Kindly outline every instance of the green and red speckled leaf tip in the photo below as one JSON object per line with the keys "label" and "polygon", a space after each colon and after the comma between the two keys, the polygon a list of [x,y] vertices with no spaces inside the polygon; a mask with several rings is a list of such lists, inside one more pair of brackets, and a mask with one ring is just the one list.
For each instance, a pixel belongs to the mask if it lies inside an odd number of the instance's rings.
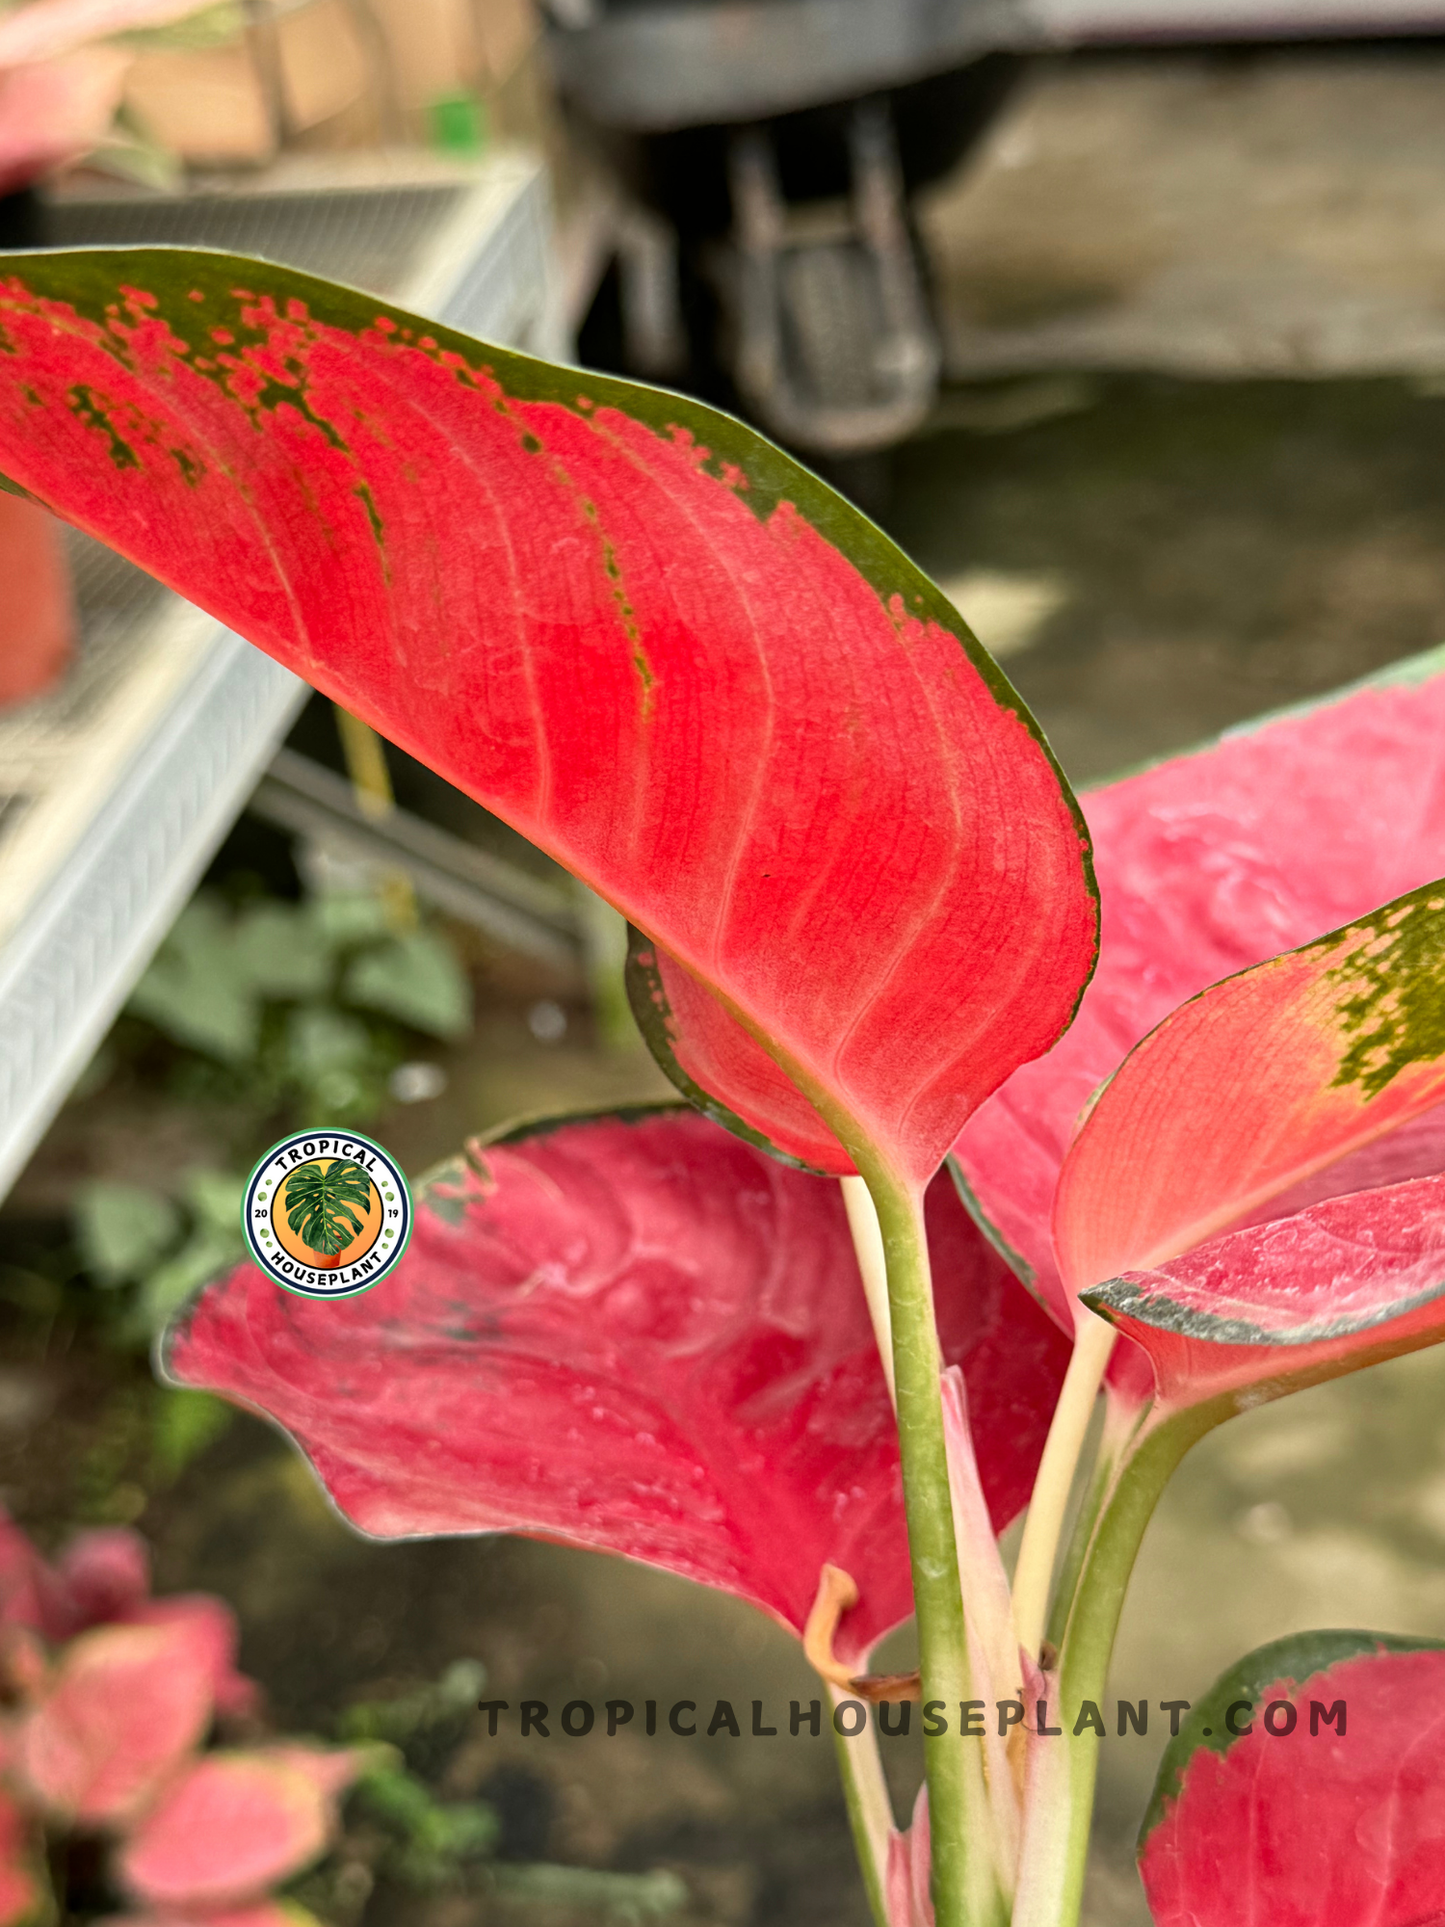
{"label": "green and red speckled leaf tip", "polygon": [[1157,1392],[1167,1405],[1197,1404],[1226,1392],[1270,1395],[1445,1336],[1445,1179],[1412,1176],[1412,1168],[1438,1171],[1442,1142],[1438,1109],[1445,1095],[1445,886],[1429,883],[1339,931],[1216,984],[1179,1009],[1135,1048],[1100,1094],[1064,1161],[1056,1196],[1053,1236],[1063,1279],[1088,1305],[1120,1325],[1151,1358]]}
{"label": "green and red speckled leaf tip", "polygon": [[1166,1749],[1139,1841],[1139,1867],[1156,1927],[1441,1927],[1445,1915],[1445,1650],[1439,1644],[1353,1631],[1311,1631],[1274,1642],[1245,1657],[1215,1682]]}
{"label": "green and red speckled leaf tip", "polygon": [[[850,1572],[862,1595],[839,1629],[837,1656],[851,1665],[912,1609],[896,1432],[838,1187],[799,1173],[683,1108],[556,1122],[477,1150],[422,1193],[413,1242],[398,1269],[365,1296],[335,1305],[282,1293],[249,1266],[205,1290],[171,1329],[164,1351],[170,1376],[263,1411],[295,1437],[343,1514],[378,1538],[509,1530],[628,1556],[744,1597],[802,1634],[826,1562]],[[945,1174],[932,1184],[925,1203],[944,1355],[965,1373],[984,1493],[998,1530],[1026,1503],[1069,1352],[1066,1340],[977,1232]]]}
{"label": "green and red speckled leaf tip", "polygon": [[504,818],[621,909],[655,949],[647,1025],[684,1087],[703,1086],[712,1112],[817,1169],[846,1173],[862,1158],[921,1188],[976,1105],[1067,1025],[1093,963],[1097,913],[1082,819],[1027,710],[939,592],[865,517],[750,429],[693,401],[504,352],[293,270],[223,255],[150,249],[7,256],[0,293],[0,471],[221,618]]}
{"label": "green and red speckled leaf tip", "polygon": [[1179,1008],[1132,1051],[1093,1105],[1063,1164],[1054,1206],[1054,1240],[1065,1285],[1075,1293],[1135,1269],[1149,1270],[1251,1217],[1334,1166],[1330,1190],[1357,1190],[1346,1161],[1445,1101],[1445,881],[1394,900],[1349,926],[1216,984]]}

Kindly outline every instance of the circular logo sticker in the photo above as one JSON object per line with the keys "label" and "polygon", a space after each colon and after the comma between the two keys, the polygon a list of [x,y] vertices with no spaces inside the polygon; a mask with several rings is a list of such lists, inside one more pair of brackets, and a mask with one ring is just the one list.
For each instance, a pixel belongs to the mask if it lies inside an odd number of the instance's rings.
{"label": "circular logo sticker", "polygon": [[340,1298],[367,1290],[387,1275],[404,1253],[412,1231],[413,1207],[407,1180],[389,1152],[358,1132],[295,1132],[274,1145],[257,1164],[248,1180],[242,1210],[243,1237],[254,1260],[279,1287],[314,1298]]}

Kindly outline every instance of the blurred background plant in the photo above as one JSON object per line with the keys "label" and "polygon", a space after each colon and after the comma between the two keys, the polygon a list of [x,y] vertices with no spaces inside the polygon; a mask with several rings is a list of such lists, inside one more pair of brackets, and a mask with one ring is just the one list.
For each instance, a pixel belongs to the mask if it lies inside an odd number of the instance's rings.
{"label": "blurred background plant", "polygon": [[498,1814],[485,1800],[438,1798],[437,1784],[472,1723],[487,1671],[475,1659],[456,1660],[439,1679],[354,1705],[337,1722],[340,1746],[275,1733],[267,1722],[258,1685],[236,1669],[237,1625],[229,1606],[208,1593],[152,1598],[148,1549],[139,1535],[122,1527],[81,1532],[50,1562],[0,1510],[0,1741],[5,1742],[6,1774],[0,1789],[0,1927],[35,1927],[86,1918],[129,1897],[153,1920],[209,1917],[235,1903],[262,1927],[353,1927],[379,1882],[411,1896],[482,1887],[634,1922],[675,1912],[686,1892],[671,1873],[614,1874],[542,1864],[492,1867],[505,1842]]}
{"label": "blurred background plant", "polygon": [[234,40],[246,27],[243,6],[227,0],[113,0],[101,7],[90,0],[14,0],[0,11],[0,195],[12,195],[55,166],[87,158],[99,170],[152,186],[175,186],[180,178],[179,162],[126,103],[127,79],[137,58],[147,50],[198,51]]}
{"label": "blurred background plant", "polygon": [[173,1193],[103,1177],[78,1185],[73,1206],[75,1276],[82,1273],[101,1295],[97,1308],[119,1341],[143,1344],[192,1289],[242,1253],[239,1206],[250,1163],[288,1129],[324,1124],[363,1127],[392,1102],[430,1095],[438,1073],[416,1054],[424,1042],[456,1040],[472,1025],[472,989],[455,945],[436,921],[397,929],[380,894],[352,887],[291,901],[260,893],[236,906],[215,890],[192,899],[131,996],[127,1012],[89,1076],[98,1089],[127,1061],[160,1080],[178,1102],[221,1109],[237,1121],[240,1156],[234,1169],[190,1168]]}
{"label": "blurred background plant", "polygon": [[[258,165],[319,129],[328,145],[418,139],[457,155],[476,155],[486,143],[490,121],[536,120],[529,88],[505,90],[532,43],[536,26],[525,0],[503,0],[476,13],[454,0],[288,0],[26,0],[12,0],[0,8],[0,197],[20,194],[42,175],[83,161],[91,171],[152,189],[176,190],[191,166]],[[34,204],[13,211],[32,224],[39,214]],[[25,245],[34,235],[4,235],[4,245]]]}

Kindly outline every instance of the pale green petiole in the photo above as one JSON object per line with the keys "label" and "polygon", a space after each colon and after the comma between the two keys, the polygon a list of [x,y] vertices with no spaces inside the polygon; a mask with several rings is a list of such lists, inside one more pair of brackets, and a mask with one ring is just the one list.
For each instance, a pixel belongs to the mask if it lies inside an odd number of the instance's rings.
{"label": "pale green petiole", "polygon": [[1138,1406],[1111,1398],[1107,1390],[1104,1425],[1087,1486],[1055,1582],[1045,1640],[1057,1651],[1061,1646],[1083,1565],[1101,1510],[1142,1419]]}
{"label": "pale green petiole", "polygon": [[878,1216],[866,1184],[859,1175],[842,1176],[839,1181],[879,1355],[891,1400],[897,1406],[886,1261]]}
{"label": "pale green petiole", "polygon": [[1033,1658],[1039,1657],[1048,1616],[1050,1588],[1073,1481],[1102,1379],[1117,1336],[1112,1326],[1082,1307],[1073,1352],[1050,1428],[1029,1505],[1014,1578],[1014,1624],[1019,1645]]}
{"label": "pale green petiole", "polygon": [[1189,1447],[1234,1410],[1233,1401],[1221,1400],[1173,1414],[1143,1427],[1115,1473],[1089,1540],[1061,1647],[1057,1688],[1065,1732],[1049,1751],[1031,1799],[1022,1857],[1022,1874],[1013,1927],[1077,1927],[1082,1902],[1098,1762],[1098,1736],[1088,1727],[1075,1736],[1067,1714],[1086,1700],[1103,1701],[1108,1668],[1128,1581],[1145,1531],[1166,1483]]}
{"label": "pale green petiole", "polygon": [[899,1437],[918,1634],[923,1702],[938,1701],[948,1717],[948,1731],[924,1739],[931,1830],[933,1896],[937,1927],[1001,1927],[1008,1916],[995,1877],[989,1804],[980,1748],[958,1735],[958,1704],[970,1697],[970,1672],[951,1503],[940,1384],[942,1360],[937,1336],[921,1195],[878,1164],[862,1172],[876,1208],[886,1266]]}
{"label": "pale green petiole", "polygon": [[[870,1716],[866,1728],[854,1738],[842,1737],[834,1727],[835,1747],[855,1849],[876,1927],[889,1927],[886,1900],[886,1880],[889,1838],[895,1824],[880,1757],[874,1718]],[[828,1689],[832,1708],[848,1697],[846,1690],[830,1683]]]}

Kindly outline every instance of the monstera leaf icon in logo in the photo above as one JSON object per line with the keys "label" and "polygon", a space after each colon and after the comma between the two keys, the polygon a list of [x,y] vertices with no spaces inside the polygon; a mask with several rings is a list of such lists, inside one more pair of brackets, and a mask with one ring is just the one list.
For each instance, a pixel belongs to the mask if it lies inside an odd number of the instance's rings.
{"label": "monstera leaf icon in logo", "polygon": [[[372,1201],[372,1182],[361,1166],[348,1159],[334,1159],[328,1164],[309,1162],[296,1167],[284,1181],[284,1203],[289,1226],[316,1257],[317,1268],[337,1266],[341,1251],[362,1234]],[[363,1216],[356,1216],[358,1206]]]}
{"label": "monstera leaf icon in logo", "polygon": [[394,1266],[407,1246],[412,1226],[412,1203],[405,1175],[383,1147],[355,1132],[300,1132],[278,1142],[257,1165],[248,1183],[243,1210],[243,1229],[251,1255],[276,1284],[308,1296],[340,1297],[372,1287]]}

